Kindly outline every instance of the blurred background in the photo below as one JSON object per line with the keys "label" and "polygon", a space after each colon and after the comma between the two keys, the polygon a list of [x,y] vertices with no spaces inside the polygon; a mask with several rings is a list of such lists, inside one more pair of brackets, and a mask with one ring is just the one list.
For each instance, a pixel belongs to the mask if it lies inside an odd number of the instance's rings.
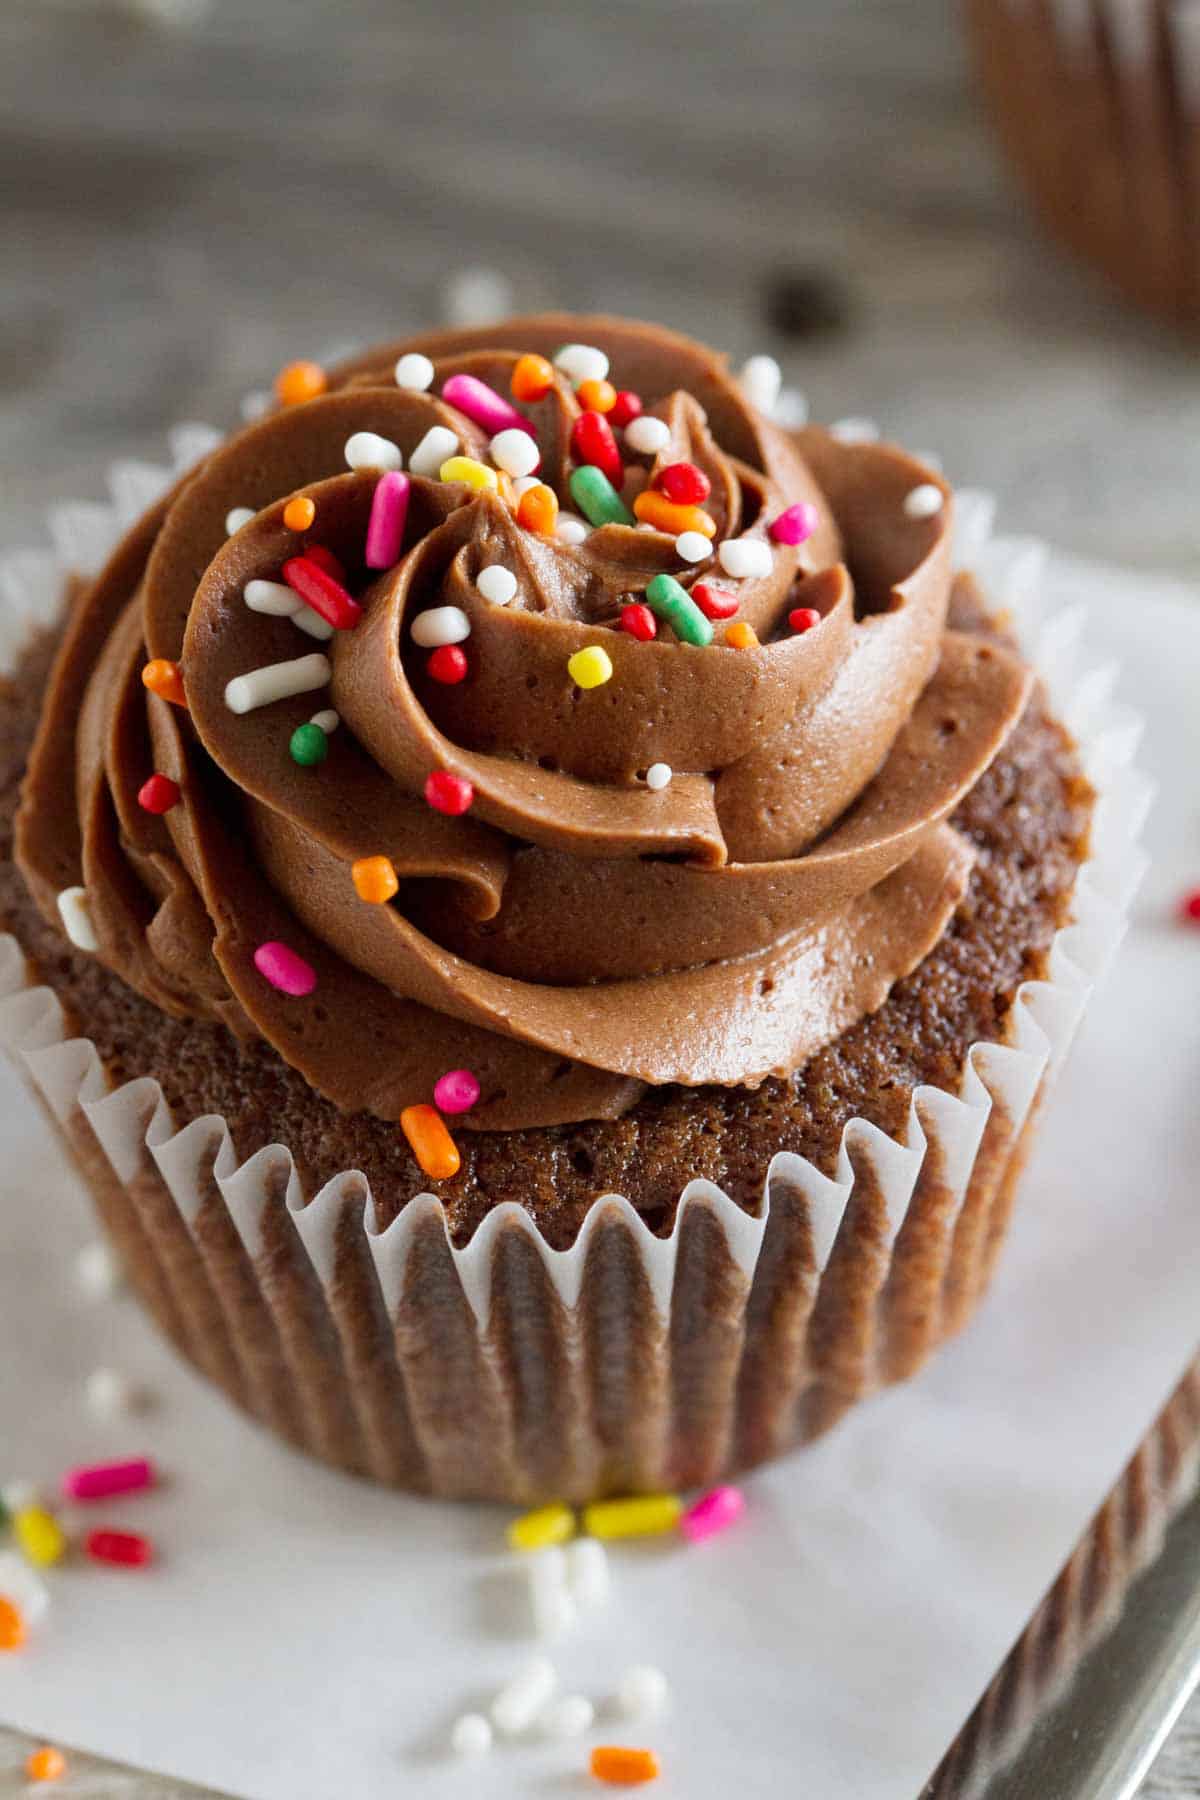
{"label": "blurred background", "polygon": [[418,0],[0,0],[0,231],[5,252],[0,294],[0,542],[39,538],[45,502],[96,495],[113,456],[160,456],[163,426],[183,418],[232,425],[245,392],[266,387],[280,363],[497,305],[601,307],[661,318],[742,356],[770,348],[822,418],[869,414],[912,448],[940,452],[952,481],[997,489],[1004,523],[1089,554],[1200,575],[1200,391],[1191,354],[1153,324],[1140,320],[1036,233],[1001,164],[971,83],[954,0],[880,0],[869,7],[821,0],[677,0],[510,8]]}

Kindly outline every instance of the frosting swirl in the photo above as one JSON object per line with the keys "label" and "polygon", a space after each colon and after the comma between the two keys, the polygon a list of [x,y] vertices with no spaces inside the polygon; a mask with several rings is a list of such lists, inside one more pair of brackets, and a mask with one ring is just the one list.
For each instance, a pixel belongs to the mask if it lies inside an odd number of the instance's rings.
{"label": "frosting swirl", "polygon": [[[617,320],[557,316],[390,345],[336,371],[319,397],[284,408],[228,439],[132,532],[74,611],[47,695],[18,822],[18,855],[28,883],[49,916],[63,887],[84,886],[102,961],[162,1008],[261,1035],[339,1107],[397,1118],[450,1069],[470,1069],[481,1095],[459,1126],[487,1130],[619,1115],[648,1084],[751,1084],[791,1070],[883,999],[935,944],[967,884],[971,852],[945,820],[1001,746],[1028,697],[1029,671],[993,644],[948,630],[950,501],[917,518],[905,499],[935,477],[893,447],[843,444],[818,429],[787,436],[751,408],[719,357],[673,333]],[[460,454],[489,465],[489,434],[440,396],[448,380],[467,374],[507,398],[520,355],[550,355],[565,338],[596,346],[665,429],[653,454],[623,445],[626,502],[682,462],[702,472],[715,538],[755,543],[754,574],[731,581],[713,556],[685,564],[673,536],[644,524],[602,523],[576,543],[525,529],[504,490],[411,473],[403,537],[393,567],[366,569],[364,549],[380,471],[346,468],[346,441],[368,431],[399,447],[405,468],[433,425],[452,433]],[[363,613],[353,627],[306,639],[289,615],[252,610],[243,596],[313,544],[336,558]],[[680,642],[664,624],[649,642],[621,629],[621,610],[661,574],[733,593],[750,647]],[[568,500],[579,396],[559,370],[540,399],[518,405],[540,451],[539,479]],[[301,655],[328,657],[327,686],[235,712],[228,684]],[[438,607],[456,607],[468,626],[466,679],[435,681],[412,622]],[[291,995],[265,979],[256,951],[281,942],[313,971],[312,992]],[[288,754],[292,732],[329,706],[341,720],[315,768]],[[390,904],[360,900],[353,866],[386,856],[398,883]],[[438,771],[468,785],[469,811],[451,817],[426,802],[426,781]],[[186,710],[142,685],[147,657],[181,666]],[[416,350],[434,362],[431,391],[400,390],[391,374],[398,355]],[[586,690],[567,671],[577,652],[600,646],[612,677]],[[775,540],[772,522],[801,502],[816,525],[799,547]],[[158,815],[137,800],[151,770],[178,784],[180,801]],[[509,604],[486,600],[477,578],[498,564],[516,579]],[[312,528],[299,535],[283,515],[297,495],[313,503]],[[820,617],[801,633],[788,623],[797,607]],[[231,537],[225,521],[234,507],[253,514]],[[667,786],[646,783],[652,764],[670,765]]]}

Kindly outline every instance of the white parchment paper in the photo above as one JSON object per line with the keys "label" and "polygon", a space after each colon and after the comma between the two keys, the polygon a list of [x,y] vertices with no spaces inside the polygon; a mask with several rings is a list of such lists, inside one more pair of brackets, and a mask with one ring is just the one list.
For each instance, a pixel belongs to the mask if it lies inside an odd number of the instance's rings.
{"label": "white parchment paper", "polygon": [[[1054,595],[1088,605],[1088,651],[1122,658],[1120,692],[1148,717],[1142,764],[1161,784],[1146,838],[1156,860],[1116,967],[1088,1013],[1043,1127],[996,1285],[975,1326],[918,1381],[861,1407],[819,1446],[750,1479],[745,1523],[710,1545],[617,1548],[611,1606],[552,1649],[564,1687],[604,1699],[630,1661],[658,1662],[673,1684],[670,1714],[638,1729],[603,1720],[583,1743],[501,1745],[485,1763],[456,1763],[444,1746],[455,1714],[481,1704],[530,1651],[522,1586],[503,1547],[504,1512],[410,1501],[309,1465],[239,1418],[159,1343],[133,1303],[81,1300],[70,1267],[87,1213],[77,1182],[7,1068],[0,1065],[0,1478],[52,1481],[70,1461],[148,1449],[169,1473],[159,1493],[96,1509],[96,1521],[150,1530],[162,1549],[158,1568],[128,1575],[80,1563],[50,1573],[53,1606],[24,1651],[0,1664],[0,1716],[21,1727],[261,1800],[328,1800],[333,1794],[489,1797],[587,1792],[586,1744],[604,1739],[653,1743],[665,1765],[665,1796],[775,1795],[781,1780],[822,1800],[911,1800],[1194,1348],[1200,1314],[1200,1108],[1200,939],[1170,919],[1177,893],[1200,876],[1200,598],[1166,584],[1056,560]],[[157,1392],[158,1406],[142,1418],[98,1422],[86,1409],[82,1384],[97,1364],[113,1365]]]}

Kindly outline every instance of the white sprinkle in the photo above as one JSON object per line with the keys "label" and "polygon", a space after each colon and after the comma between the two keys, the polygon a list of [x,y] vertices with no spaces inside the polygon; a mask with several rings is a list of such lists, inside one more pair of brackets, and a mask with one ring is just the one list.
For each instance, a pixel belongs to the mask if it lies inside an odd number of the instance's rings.
{"label": "white sprinkle", "polygon": [[547,1546],[526,1556],[524,1560],[528,1581],[531,1612],[534,1630],[537,1637],[549,1639],[562,1635],[575,1621],[575,1605],[567,1587],[565,1554],[561,1546]]}
{"label": "white sprinkle", "polygon": [[783,388],[780,393],[771,412],[772,421],[786,430],[798,430],[807,423],[809,412],[807,397],[801,390],[793,388]]}
{"label": "white sprinkle", "polygon": [[[29,1624],[36,1624],[49,1609],[50,1597],[48,1589],[25,1559],[12,1551],[2,1551],[0,1555],[0,1592],[15,1604]],[[36,1501],[36,1495],[31,1495],[27,1505]],[[5,1490],[6,1504],[9,1490]]]}
{"label": "white sprinkle", "polygon": [[470,267],[452,276],[446,283],[442,297],[443,317],[448,324],[464,327],[492,324],[512,311],[512,284],[502,272],[484,267]]}
{"label": "white sprinkle", "polygon": [[650,766],[646,774],[646,784],[652,791],[660,791],[669,785],[673,776],[673,771],[670,765],[658,761]]}
{"label": "white sprinkle", "polygon": [[[576,1538],[566,1547],[567,1579],[570,1593],[580,1611],[593,1610],[606,1603],[610,1589],[610,1569],[605,1545],[598,1539],[585,1536]],[[647,773],[647,785],[660,788],[670,782],[672,772],[668,765],[659,763],[652,766]]]}
{"label": "white sprinkle", "polygon": [[904,503],[904,512],[911,520],[926,520],[935,516],[943,509],[944,497],[941,489],[931,482],[917,485],[906,497]]}
{"label": "white sprinkle", "polygon": [[670,428],[664,421],[652,416],[643,415],[634,419],[625,427],[624,438],[629,448],[639,454],[656,455],[667,447],[671,437]]}
{"label": "white sprinkle", "polygon": [[244,602],[252,611],[273,616],[290,617],[299,610],[304,603],[299,595],[288,585],[264,579],[253,579],[246,584],[243,593]]}
{"label": "white sprinkle", "polygon": [[601,381],[607,378],[609,370],[609,359],[603,351],[596,347],[582,344],[573,343],[562,346],[554,358],[554,366],[564,373],[576,389],[585,380]]}
{"label": "white sprinkle", "polygon": [[556,518],[555,535],[559,540],[570,545],[581,545],[590,534],[590,529],[583,519],[571,513],[560,512]]}
{"label": "white sprinkle", "polygon": [[328,657],[321,653],[312,653],[302,657],[260,667],[233,678],[226,685],[224,696],[226,705],[237,714],[244,714],[257,708],[288,697],[320,688],[330,681],[332,670]]}
{"label": "white sprinkle", "polygon": [[507,605],[516,595],[518,588],[517,576],[502,564],[492,564],[481,569],[476,579],[476,586],[481,595],[491,603],[501,606]]}
{"label": "white sprinkle", "polygon": [[772,572],[773,559],[770,547],[763,539],[744,537],[723,540],[718,549],[718,559],[723,570],[729,575],[739,578],[767,576]]}
{"label": "white sprinkle", "polygon": [[344,454],[347,465],[352,469],[377,469],[385,471],[395,471],[401,469],[403,462],[401,450],[394,442],[370,431],[361,431],[353,434],[347,441],[344,448]]}
{"label": "white sprinkle", "polygon": [[535,486],[541,485],[539,476],[533,474],[516,478],[513,483],[514,493],[518,501],[527,492]]}
{"label": "white sprinkle", "polygon": [[668,1682],[662,1671],[650,1665],[637,1665],[629,1667],[623,1674],[617,1688],[616,1699],[619,1710],[628,1718],[650,1718],[663,1711],[668,1695]]}
{"label": "white sprinkle", "polygon": [[317,725],[327,736],[336,730],[340,722],[339,714],[334,709],[325,709],[313,715],[310,722]]}
{"label": "white sprinkle", "polygon": [[476,1757],[484,1755],[491,1749],[493,1741],[492,1728],[487,1718],[480,1714],[467,1713],[456,1720],[451,1733],[450,1742],[455,1754],[466,1757]]}
{"label": "white sprinkle", "polygon": [[538,1722],[541,1730],[549,1739],[568,1739],[582,1736],[591,1729],[595,1718],[595,1709],[588,1697],[578,1694],[563,1696],[551,1702],[543,1711]]}
{"label": "white sprinkle", "polygon": [[422,392],[428,390],[434,378],[434,365],[428,357],[420,353],[407,353],[399,358],[395,365],[394,374],[396,383],[400,388],[415,392]]}
{"label": "white sprinkle", "polygon": [[68,938],[75,947],[89,953],[97,952],[99,945],[95,930],[86,889],[80,885],[61,890],[57,897],[58,910]]}
{"label": "white sprinkle", "polygon": [[489,447],[492,459],[496,466],[515,478],[529,475],[538,467],[540,456],[536,440],[528,433],[516,427],[503,429],[491,439]]}
{"label": "white sprinkle", "polygon": [[457,607],[448,605],[428,609],[416,615],[411,624],[411,635],[414,642],[422,648],[432,648],[459,643],[470,637],[471,627],[467,614]]}
{"label": "white sprinkle", "polygon": [[848,417],[834,422],[828,427],[829,435],[846,444],[859,444],[877,441],[880,436],[880,429],[876,421],[863,417]]}
{"label": "white sprinkle", "polygon": [[689,529],[675,538],[675,549],[680,558],[690,563],[698,563],[708,558],[712,553],[712,544],[706,534]]}
{"label": "white sprinkle", "polygon": [[782,371],[777,361],[769,355],[759,354],[748,359],[742,367],[739,379],[745,397],[752,406],[768,417],[772,414],[779,397],[782,381]]}
{"label": "white sprinkle", "polygon": [[19,1479],[0,1486],[0,1500],[8,1514],[14,1514],[32,1506],[40,1505],[42,1496],[39,1488],[31,1481]]}
{"label": "white sprinkle", "polygon": [[116,1369],[101,1367],[90,1372],[85,1383],[85,1393],[88,1407],[101,1416],[109,1416],[133,1409],[135,1398],[135,1390],[129,1380]]}
{"label": "white sprinkle", "polygon": [[529,1660],[493,1699],[490,1708],[492,1723],[507,1736],[516,1735],[527,1729],[547,1704],[555,1688],[557,1677],[552,1664],[542,1655]]}
{"label": "white sprinkle", "polygon": [[274,399],[268,391],[256,390],[245,394],[240,403],[241,418],[248,423],[252,423],[263,418],[271,409]]}
{"label": "white sprinkle", "polygon": [[327,641],[333,636],[334,627],[311,607],[303,603],[293,615],[292,622],[309,636],[319,641]]}
{"label": "white sprinkle", "polygon": [[419,442],[409,459],[409,469],[412,474],[432,479],[438,478],[441,465],[459,450],[459,440],[456,434],[446,426],[436,425],[430,428]]}
{"label": "white sprinkle", "polygon": [[225,524],[225,529],[228,536],[234,535],[253,519],[256,515],[253,509],[246,507],[235,507],[226,515]]}
{"label": "white sprinkle", "polygon": [[75,1258],[75,1277],[77,1286],[87,1297],[98,1299],[112,1297],[122,1286],[122,1271],[119,1261],[106,1243],[97,1241],[84,1246]]}

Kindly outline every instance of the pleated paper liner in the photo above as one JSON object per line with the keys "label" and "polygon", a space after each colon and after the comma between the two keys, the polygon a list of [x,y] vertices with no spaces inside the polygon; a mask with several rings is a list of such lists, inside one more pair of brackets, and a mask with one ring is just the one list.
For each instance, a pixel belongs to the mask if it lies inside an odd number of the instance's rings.
{"label": "pleated paper liner", "polygon": [[[963,1326],[986,1289],[1005,1231],[1035,1118],[1093,989],[1120,939],[1144,862],[1135,845],[1150,791],[1132,767],[1139,721],[1111,704],[1112,671],[1080,672],[1080,614],[1047,611],[1045,558],[1038,544],[992,539],[988,496],[967,491],[957,497],[958,555],[1012,619],[1098,789],[1090,858],[1079,874],[1072,923],[1055,937],[1045,979],[1021,987],[1003,1043],[977,1042],[965,1058],[958,1094],[918,1088],[899,1142],[861,1118],[846,1124],[833,1177],[791,1152],[774,1156],[754,1214],[706,1180],[686,1184],[670,1236],[655,1237],[623,1196],[598,1199],[571,1249],[552,1250],[519,1204],[497,1206],[464,1249],[451,1244],[437,1197],[418,1195],[380,1232],[366,1178],[348,1170],[306,1194],[287,1146],[268,1146],[242,1164],[222,1117],[175,1118],[152,1077],[111,1087],[84,1020],[68,1019],[53,992],[32,985],[19,943],[0,936],[0,1036],[58,1127],[143,1300],[182,1353],[261,1422],[327,1462],[389,1483],[445,1497],[530,1501],[698,1486],[821,1434],[861,1397],[913,1374],[942,1340]],[[11,664],[32,627],[54,622],[69,571],[92,574],[119,533],[173,476],[145,465],[123,465],[113,473],[114,505],[60,507],[51,519],[55,552],[18,555],[0,564],[8,606],[0,655]],[[172,440],[182,467],[213,442],[203,427],[181,427]]]}
{"label": "pleated paper liner", "polygon": [[1065,246],[1102,273],[1135,304],[1200,333],[1200,4],[1195,0],[970,0],[967,9],[981,83],[1006,152],[1043,221]]}

